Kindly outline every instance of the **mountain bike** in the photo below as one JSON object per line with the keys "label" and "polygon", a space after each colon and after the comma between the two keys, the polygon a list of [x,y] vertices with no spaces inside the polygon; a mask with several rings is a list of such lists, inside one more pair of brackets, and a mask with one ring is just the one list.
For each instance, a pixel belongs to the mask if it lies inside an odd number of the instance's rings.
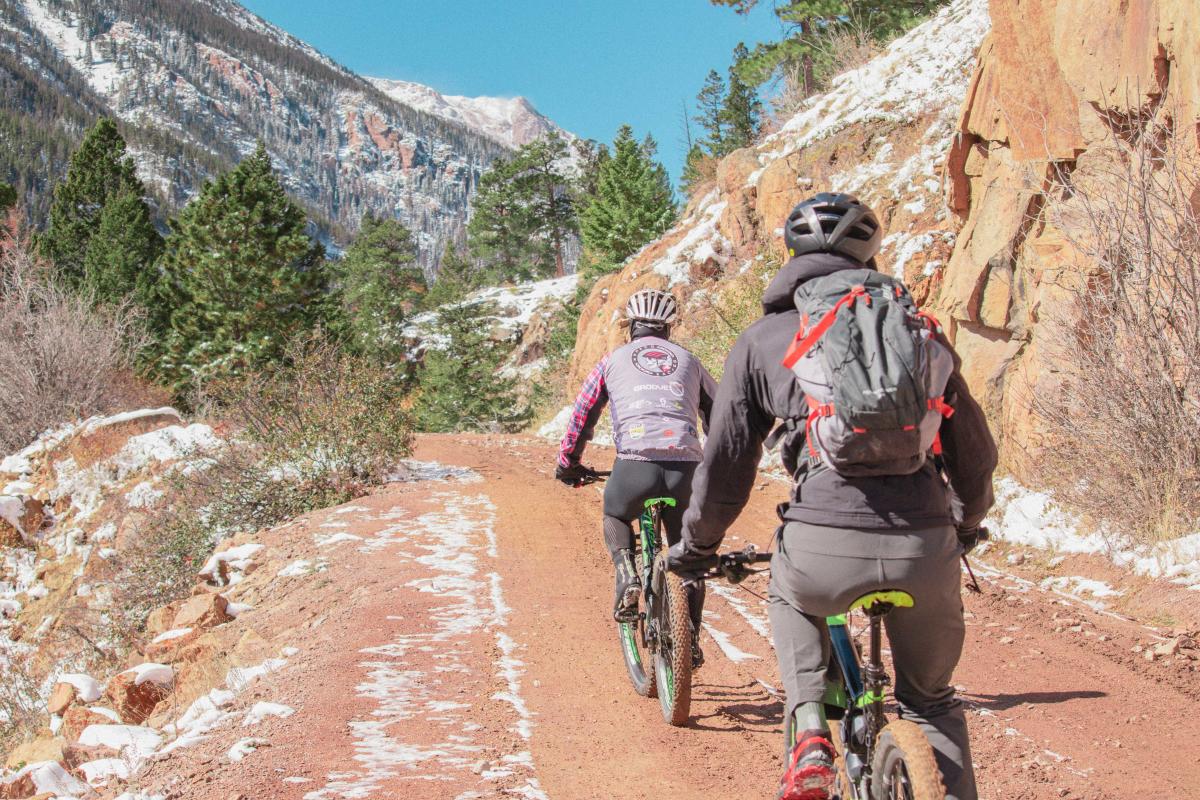
{"label": "mountain bike", "polygon": [[[882,623],[893,609],[913,607],[914,598],[900,589],[869,592],[856,599],[845,613],[827,618],[836,680],[828,681],[825,703],[831,719],[839,720],[836,800],[944,800],[945,790],[931,746],[919,726],[909,720],[887,720],[884,711],[886,688],[890,683],[882,658]],[[770,553],[758,553],[751,545],[742,551],[714,556],[711,562],[697,565],[709,569],[704,578],[724,578],[735,584],[754,572],[748,565],[770,561]],[[850,635],[849,618],[858,609],[866,615],[868,642],[865,664],[857,641]]]}
{"label": "mountain bike", "polygon": [[627,672],[636,692],[643,697],[658,697],[664,720],[675,726],[685,725],[690,713],[693,638],[696,634],[690,617],[687,590],[681,577],[668,571],[665,564],[666,550],[662,514],[663,508],[676,506],[675,498],[661,497],[647,500],[637,528],[636,545],[642,589],[637,616],[634,621],[618,623],[618,635]]}

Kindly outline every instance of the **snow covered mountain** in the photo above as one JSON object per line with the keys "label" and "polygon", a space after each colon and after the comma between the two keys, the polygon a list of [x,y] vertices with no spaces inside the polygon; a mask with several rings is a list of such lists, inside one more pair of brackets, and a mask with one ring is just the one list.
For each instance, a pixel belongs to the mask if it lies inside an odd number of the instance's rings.
{"label": "snow covered mountain", "polygon": [[367,78],[370,82],[386,94],[401,103],[428,112],[448,121],[461,124],[492,138],[511,148],[518,148],[554,131],[568,140],[575,138],[535,109],[526,98],[476,97],[444,95],[425,85],[401,80],[377,78]]}
{"label": "snow covered mountain", "polygon": [[[148,187],[169,207],[182,206],[207,178],[236,162],[263,140],[290,193],[330,232],[353,230],[364,212],[398,217],[413,229],[424,268],[432,272],[446,242],[461,234],[477,179],[495,157],[555,126],[521,100],[447,98],[413,84],[387,92],[229,0],[0,0],[0,179],[16,183],[28,202],[41,202],[64,169],[70,147],[99,114],[117,117]],[[40,144],[22,148],[31,135]]]}

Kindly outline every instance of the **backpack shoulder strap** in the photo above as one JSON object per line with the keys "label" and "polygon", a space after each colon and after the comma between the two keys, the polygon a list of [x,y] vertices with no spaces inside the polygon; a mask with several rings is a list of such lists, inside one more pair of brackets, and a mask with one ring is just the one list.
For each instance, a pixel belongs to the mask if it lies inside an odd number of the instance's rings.
{"label": "backpack shoulder strap", "polygon": [[860,297],[864,298],[865,302],[870,303],[870,297],[865,287],[861,284],[853,287],[847,294],[843,295],[825,315],[811,329],[807,325],[807,320],[803,321],[800,329],[797,333],[786,354],[782,364],[790,369],[810,350],[833,325],[840,310],[845,306],[853,306],[854,302]]}

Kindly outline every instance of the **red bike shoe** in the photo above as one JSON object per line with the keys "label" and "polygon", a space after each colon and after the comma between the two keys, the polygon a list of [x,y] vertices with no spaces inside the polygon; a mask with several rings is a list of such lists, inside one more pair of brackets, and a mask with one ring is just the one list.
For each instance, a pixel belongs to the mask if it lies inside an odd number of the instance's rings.
{"label": "red bike shoe", "polygon": [[781,779],[778,800],[829,800],[836,776],[834,766],[834,750],[827,731],[805,731],[792,751],[790,767]]}

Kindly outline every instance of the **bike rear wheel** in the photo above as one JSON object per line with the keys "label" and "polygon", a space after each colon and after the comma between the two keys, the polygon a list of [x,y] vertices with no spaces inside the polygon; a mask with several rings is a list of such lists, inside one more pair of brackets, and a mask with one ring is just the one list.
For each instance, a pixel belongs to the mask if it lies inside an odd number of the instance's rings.
{"label": "bike rear wheel", "polygon": [[871,789],[871,800],[944,800],[946,793],[931,745],[918,725],[907,720],[895,720],[887,724],[878,736],[872,768]]}
{"label": "bike rear wheel", "polygon": [[692,665],[692,632],[687,593],[682,578],[666,569],[665,554],[660,554],[654,565],[650,613],[654,621],[657,638],[655,665],[657,692],[664,718],[670,725],[681,726],[687,722],[690,712]]}
{"label": "bike rear wheel", "polygon": [[627,672],[634,689],[641,697],[656,697],[656,685],[653,655],[645,645],[645,614],[642,614],[637,622],[618,623],[618,634]]}

